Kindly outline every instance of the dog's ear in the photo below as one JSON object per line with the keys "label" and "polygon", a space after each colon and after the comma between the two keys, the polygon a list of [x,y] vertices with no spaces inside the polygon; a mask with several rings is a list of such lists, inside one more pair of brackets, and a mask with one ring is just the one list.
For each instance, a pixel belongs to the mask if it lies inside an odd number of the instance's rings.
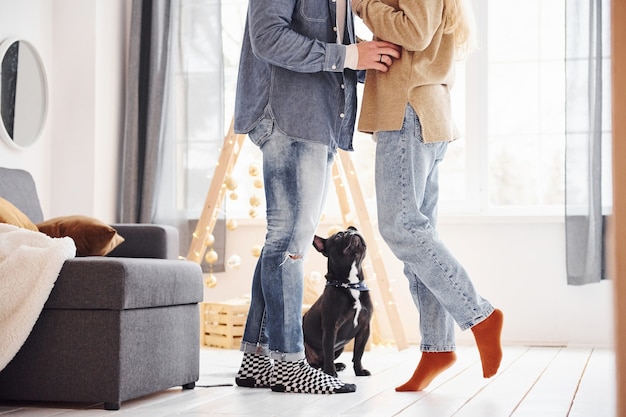
{"label": "dog's ear", "polygon": [[326,239],[320,237],[316,235],[315,234],[313,241],[313,245],[316,249],[319,252],[325,255],[326,255],[325,246],[326,248]]}

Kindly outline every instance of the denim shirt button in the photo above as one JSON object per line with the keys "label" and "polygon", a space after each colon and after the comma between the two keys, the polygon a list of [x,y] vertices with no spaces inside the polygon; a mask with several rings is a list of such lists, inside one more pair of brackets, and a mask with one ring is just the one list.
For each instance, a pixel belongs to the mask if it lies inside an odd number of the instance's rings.
{"label": "denim shirt button", "polygon": [[341,119],[345,118],[345,114],[343,113],[342,112],[339,116],[341,117],[339,118],[343,118]]}
{"label": "denim shirt button", "polygon": [[337,26],[333,27],[333,31],[336,32],[337,32],[337,27],[335,27]]}
{"label": "denim shirt button", "polygon": [[332,65],[332,67],[331,67],[333,70],[337,68],[336,65]]}
{"label": "denim shirt button", "polygon": [[345,89],[345,84],[341,84],[341,89]]}

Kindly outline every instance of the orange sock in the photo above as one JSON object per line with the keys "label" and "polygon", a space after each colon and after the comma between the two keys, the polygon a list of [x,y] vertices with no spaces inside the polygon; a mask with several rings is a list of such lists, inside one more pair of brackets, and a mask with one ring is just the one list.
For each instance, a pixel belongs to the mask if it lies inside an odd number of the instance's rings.
{"label": "orange sock", "polygon": [[474,335],[480,355],[483,371],[484,378],[490,378],[496,374],[500,365],[502,357],[502,351],[500,339],[503,325],[503,313],[497,308],[489,317],[480,323],[472,327],[472,331]]}
{"label": "orange sock", "polygon": [[405,391],[420,391],[426,388],[431,383],[433,379],[454,364],[456,360],[456,356],[455,352],[423,352],[419,363],[411,378],[407,382],[400,386],[395,388],[395,390],[400,392]]}

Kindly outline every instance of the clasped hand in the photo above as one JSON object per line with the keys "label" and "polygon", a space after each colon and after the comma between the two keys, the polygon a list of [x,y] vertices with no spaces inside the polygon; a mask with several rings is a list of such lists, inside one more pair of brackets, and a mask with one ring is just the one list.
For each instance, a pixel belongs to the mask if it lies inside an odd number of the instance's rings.
{"label": "clasped hand", "polygon": [[357,69],[361,70],[366,69],[374,69],[383,72],[387,72],[389,66],[391,66],[394,60],[400,58],[401,54],[401,50],[400,46],[384,41],[365,41],[357,43],[358,53],[358,60]]}

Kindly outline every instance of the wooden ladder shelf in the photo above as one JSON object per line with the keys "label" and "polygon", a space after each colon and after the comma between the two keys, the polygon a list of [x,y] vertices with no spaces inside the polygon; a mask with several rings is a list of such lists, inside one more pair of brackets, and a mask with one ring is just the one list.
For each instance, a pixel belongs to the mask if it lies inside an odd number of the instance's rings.
{"label": "wooden ladder shelf", "polygon": [[[340,150],[333,166],[333,176],[337,195],[345,226],[354,225],[363,235],[368,245],[367,258],[371,262],[396,344],[399,350],[407,348],[408,344],[404,333],[395,301],[391,289],[375,234],[367,210],[359,182],[350,155],[346,152]],[[195,229],[186,259],[200,264],[208,246],[208,237],[213,231],[226,191],[225,181],[231,174],[239,155],[246,135],[235,134],[233,128],[233,121],[225,138],[200,218]],[[349,192],[356,212],[351,210]]]}

